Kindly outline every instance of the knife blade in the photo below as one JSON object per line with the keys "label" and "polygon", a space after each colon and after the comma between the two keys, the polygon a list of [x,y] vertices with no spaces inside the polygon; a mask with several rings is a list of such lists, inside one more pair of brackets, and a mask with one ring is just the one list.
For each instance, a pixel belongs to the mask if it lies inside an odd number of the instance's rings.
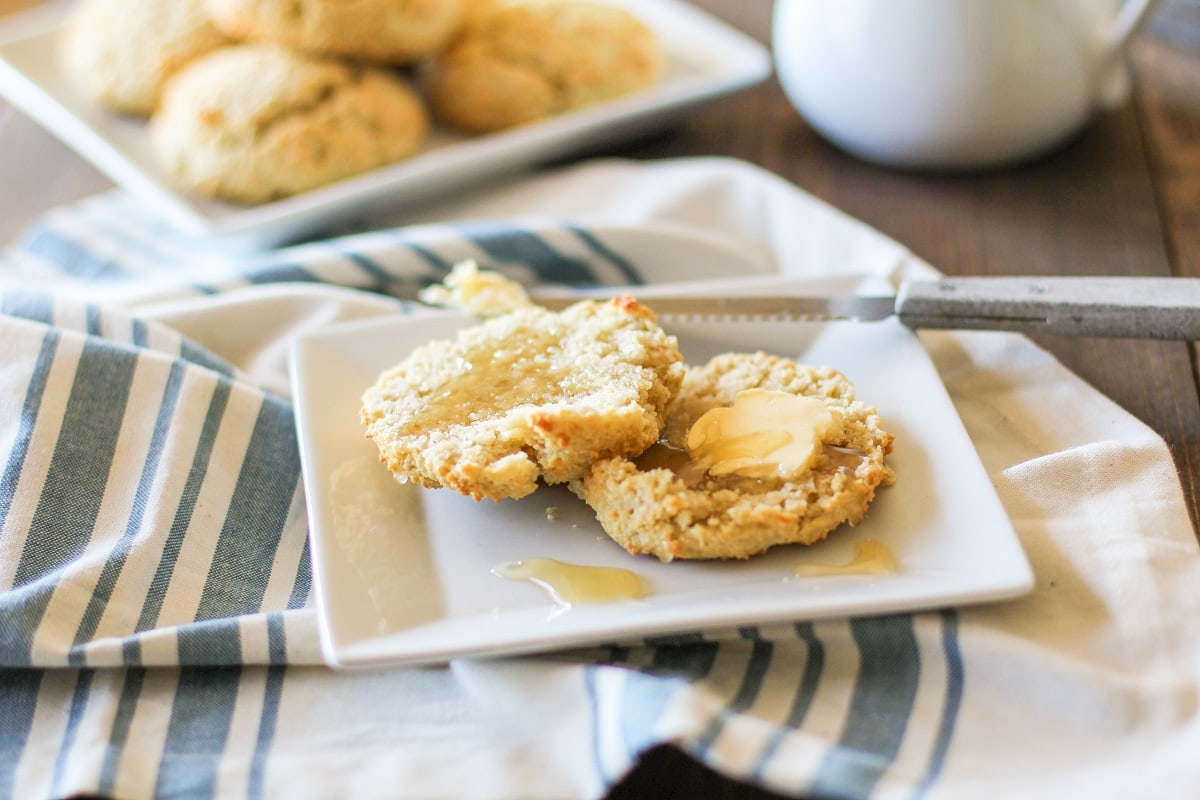
{"label": "knife blade", "polygon": [[[1186,340],[1200,340],[1200,279],[1141,277],[963,277],[902,282],[895,295],[765,296],[664,295],[660,286],[639,296],[636,289],[627,291],[665,320],[701,320],[876,321],[894,317],[910,328],[1003,330],[1057,335]],[[537,303],[559,309],[581,298],[577,297],[535,297]]]}

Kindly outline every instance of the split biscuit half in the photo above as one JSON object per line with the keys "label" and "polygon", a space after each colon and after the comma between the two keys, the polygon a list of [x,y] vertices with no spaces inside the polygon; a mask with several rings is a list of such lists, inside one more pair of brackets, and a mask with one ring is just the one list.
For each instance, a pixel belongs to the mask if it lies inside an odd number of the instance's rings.
{"label": "split biscuit half", "polygon": [[653,312],[630,297],[606,301],[584,300],[556,313],[537,306],[513,311],[461,330],[454,339],[435,340],[419,348],[383,375],[363,395],[361,415],[368,436],[377,444],[381,460],[397,478],[430,488],[447,487],[478,500],[522,497],[534,491],[540,483],[557,484],[581,478],[597,460],[637,455],[659,438],[667,408],[683,379],[683,362],[675,339],[660,328]]}
{"label": "split biscuit half", "polygon": [[[883,459],[891,451],[894,437],[886,431],[876,410],[857,401],[852,383],[841,373],[829,367],[816,368],[762,352],[721,354],[702,366],[688,367],[680,392],[669,413],[657,455],[651,450],[639,457],[616,456],[598,460],[585,476],[570,483],[571,490],[591,506],[607,534],[632,554],[651,554],[663,561],[678,559],[746,559],[783,543],[811,544],[823,539],[840,526],[861,521],[879,486],[891,483],[894,475]],[[685,442],[690,428],[708,410],[731,406],[738,394],[751,388],[821,399],[836,421],[833,432],[821,445],[810,468],[797,475],[747,478],[734,475],[716,476],[703,472],[687,476]],[[673,464],[672,452],[684,461]]]}

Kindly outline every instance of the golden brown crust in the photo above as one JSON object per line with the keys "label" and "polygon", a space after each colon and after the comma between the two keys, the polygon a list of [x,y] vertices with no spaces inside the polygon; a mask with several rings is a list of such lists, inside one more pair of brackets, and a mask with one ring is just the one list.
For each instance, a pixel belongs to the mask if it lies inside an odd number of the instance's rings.
{"label": "golden brown crust", "polygon": [[650,309],[629,301],[584,301],[556,314],[539,307],[522,309],[462,330],[455,339],[431,342],[382,375],[364,394],[361,417],[387,468],[400,477],[430,488],[447,487],[476,499],[520,497],[534,491],[540,481],[560,483],[579,478],[596,459],[639,453],[658,438],[667,406],[683,380],[682,359],[674,339],[663,332]]}
{"label": "golden brown crust", "polygon": [[828,445],[810,471],[798,477],[730,481],[706,478],[698,484],[688,484],[672,469],[644,467],[624,456],[599,460],[582,479],[571,482],[570,488],[596,510],[598,520],[609,535],[632,554],[652,554],[664,561],[679,559],[744,559],[784,543],[814,544],[844,523],[856,524],[863,517],[879,485],[890,483],[893,475],[883,459],[892,449],[893,436],[885,431],[876,411],[856,401],[853,386],[845,376],[831,368],[814,368],[764,353],[719,355],[703,367],[688,368],[679,396],[669,412],[663,438],[679,448],[692,424],[708,409],[730,405],[738,392],[752,387],[822,398],[840,421],[840,433]]}
{"label": "golden brown crust", "polygon": [[660,79],[664,62],[657,37],[648,27],[624,9],[584,0],[478,0],[467,9],[466,22],[460,36],[434,60],[430,73],[429,96],[436,117],[470,134],[489,132],[527,123],[649,87]]}
{"label": "golden brown crust", "polygon": [[228,43],[206,14],[203,0],[79,0],[67,13],[58,42],[58,59],[64,74],[74,88],[109,109],[137,116],[148,116],[157,105],[163,83],[192,60]]}
{"label": "golden brown crust", "polygon": [[217,26],[236,40],[271,42],[309,54],[391,64],[408,62],[431,55],[443,48],[461,24],[464,0],[207,0],[208,10]]}
{"label": "golden brown crust", "polygon": [[255,203],[295,194],[399,160],[415,152],[424,141],[429,127],[425,109],[414,91],[401,78],[378,69],[354,67],[339,61],[308,57],[270,45],[238,45],[220,49],[191,64],[166,84],[161,105],[150,123],[151,142],[160,165],[181,184],[205,195],[243,203]]}

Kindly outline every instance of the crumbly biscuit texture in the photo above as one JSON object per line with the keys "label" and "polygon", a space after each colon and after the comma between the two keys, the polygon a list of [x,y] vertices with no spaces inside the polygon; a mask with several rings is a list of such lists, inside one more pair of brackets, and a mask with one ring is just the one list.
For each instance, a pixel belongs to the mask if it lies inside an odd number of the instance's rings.
{"label": "crumbly biscuit texture", "polygon": [[521,284],[495,271],[479,269],[475,260],[465,260],[455,264],[441,283],[428,286],[419,292],[419,299],[427,304],[460,309],[480,318],[497,316],[533,306],[533,301]]}
{"label": "crumbly biscuit texture", "polygon": [[202,0],[79,0],[66,14],[57,45],[57,56],[64,75],[77,90],[109,109],[136,116],[148,116],[155,108],[165,81],[193,60],[227,43],[226,39],[211,22]]}
{"label": "crumbly biscuit texture", "polygon": [[649,87],[661,78],[664,59],[655,33],[626,9],[585,0],[477,0],[469,7],[461,35],[435,59],[429,71],[429,95],[434,114],[447,123],[468,133],[484,133],[524,124]]}
{"label": "crumbly biscuit texture", "polygon": [[675,452],[681,452],[689,428],[709,409],[731,405],[739,391],[757,388],[820,398],[839,421],[836,437],[826,442],[812,469],[798,476],[753,479],[704,476],[687,481],[673,468],[622,457],[600,459],[583,478],[572,482],[569,487],[595,510],[607,534],[632,554],[651,554],[666,562],[676,559],[744,559],[785,543],[810,544],[821,540],[840,525],[860,522],[880,485],[891,483],[894,475],[884,461],[894,442],[875,410],[857,401],[851,381],[832,368],[815,368],[761,352],[719,355],[703,366],[688,368],[678,397],[671,409],[662,436]]}
{"label": "crumbly biscuit texture", "polygon": [[205,0],[215,24],[232,38],[244,41],[267,41],[310,54],[392,64],[409,62],[431,55],[444,47],[461,23],[464,0]]}
{"label": "crumbly biscuit texture", "polygon": [[379,449],[381,461],[399,478],[430,488],[447,487],[478,500],[522,497],[534,491],[540,482],[561,483],[580,478],[596,460],[639,453],[659,437],[668,405],[683,379],[683,361],[674,338],[661,331],[653,312],[628,297],[609,301],[583,301],[557,313],[538,307],[522,309],[461,330],[455,339],[435,341],[417,349],[396,367],[383,373],[364,394],[361,415],[367,434]]}
{"label": "crumbly biscuit texture", "polygon": [[167,83],[160,107],[150,122],[150,140],[160,167],[182,185],[204,195],[247,204],[281,198],[343,179],[409,156],[424,143],[429,125],[425,108],[416,93],[401,77],[380,69],[358,67],[336,60],[309,57],[271,45],[245,44],[219,49],[192,63]]}

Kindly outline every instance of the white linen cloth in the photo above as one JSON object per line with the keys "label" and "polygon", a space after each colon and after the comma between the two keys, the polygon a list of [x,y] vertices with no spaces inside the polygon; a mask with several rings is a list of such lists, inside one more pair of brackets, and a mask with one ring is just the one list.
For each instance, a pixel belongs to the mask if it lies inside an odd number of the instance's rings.
{"label": "white linen cloth", "polygon": [[733,160],[696,159],[649,163],[601,161],[499,183],[403,220],[375,220],[375,229],[252,257],[225,254],[171,236],[117,191],[49,213],[0,261],[0,798],[63,797],[82,793],[122,797],[566,798],[602,796],[650,746],[669,741],[724,774],[783,793],[852,798],[1194,798],[1200,788],[1200,556],[1168,450],[1155,434],[1018,334],[921,334],[1033,563],[1037,588],[1021,600],[932,612],[705,632],[515,659],[337,674],[321,666],[308,572],[305,515],[284,359],[291,336],[331,322],[394,312],[404,294],[467,256],[525,279],[573,284],[871,275],[890,280],[930,270],[904,248],[771,175]]}

